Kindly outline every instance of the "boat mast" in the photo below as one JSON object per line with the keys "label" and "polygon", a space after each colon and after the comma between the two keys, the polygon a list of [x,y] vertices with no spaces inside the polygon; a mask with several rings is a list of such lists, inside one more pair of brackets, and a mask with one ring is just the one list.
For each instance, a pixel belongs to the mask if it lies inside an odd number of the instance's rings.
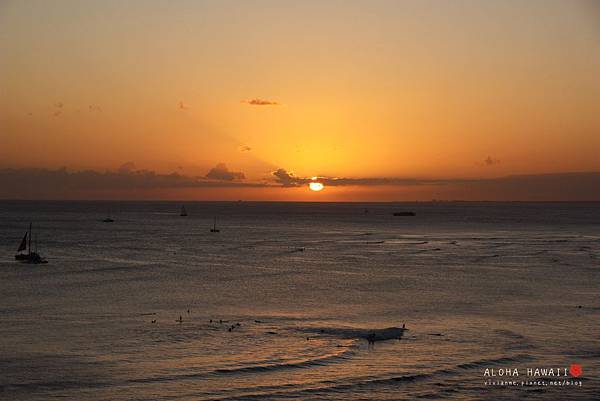
{"label": "boat mast", "polygon": [[28,241],[28,254],[32,253],[31,252],[31,245],[32,227],[32,223],[30,222],[29,230]]}

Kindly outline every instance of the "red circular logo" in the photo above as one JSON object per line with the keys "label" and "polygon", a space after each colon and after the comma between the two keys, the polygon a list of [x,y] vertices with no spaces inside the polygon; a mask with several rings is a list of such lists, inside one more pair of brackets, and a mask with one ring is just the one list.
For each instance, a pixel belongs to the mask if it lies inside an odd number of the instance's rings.
{"label": "red circular logo", "polygon": [[578,364],[571,364],[570,369],[570,374],[575,377],[579,377],[582,373],[582,366]]}

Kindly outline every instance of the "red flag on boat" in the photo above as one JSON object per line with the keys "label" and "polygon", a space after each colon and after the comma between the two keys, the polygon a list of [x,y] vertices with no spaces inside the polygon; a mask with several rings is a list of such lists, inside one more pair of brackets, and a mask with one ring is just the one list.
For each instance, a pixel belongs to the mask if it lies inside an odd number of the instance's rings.
{"label": "red flag on boat", "polygon": [[23,251],[27,249],[27,234],[26,232],[18,248],[17,252],[19,252]]}

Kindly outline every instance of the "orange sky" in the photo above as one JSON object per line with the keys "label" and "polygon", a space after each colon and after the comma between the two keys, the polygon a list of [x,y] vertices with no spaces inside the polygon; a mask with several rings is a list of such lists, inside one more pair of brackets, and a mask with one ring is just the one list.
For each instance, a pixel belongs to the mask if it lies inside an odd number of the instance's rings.
{"label": "orange sky", "polygon": [[437,192],[397,185],[346,185],[311,194],[306,188],[280,188],[271,173],[281,167],[299,177],[484,179],[511,175],[600,171],[600,7],[590,1],[455,1],[303,1],[127,1],[80,2],[62,1],[2,1],[0,12],[0,168],[33,168],[106,171],[133,161],[133,168],[198,177],[221,163],[245,176],[233,181],[268,184],[269,188],[207,188],[181,191],[161,187],[146,195],[158,198],[348,200],[359,198],[374,200],[433,198]]}

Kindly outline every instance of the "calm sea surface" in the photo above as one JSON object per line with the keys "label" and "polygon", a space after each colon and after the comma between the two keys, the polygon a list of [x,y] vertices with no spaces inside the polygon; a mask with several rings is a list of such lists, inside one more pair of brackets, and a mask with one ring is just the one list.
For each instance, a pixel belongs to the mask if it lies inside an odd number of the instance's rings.
{"label": "calm sea surface", "polygon": [[[523,399],[598,399],[600,393],[600,203],[454,203],[378,204],[210,203],[185,203],[189,217],[179,217],[180,202],[4,202],[0,202],[0,400],[285,400],[306,400]],[[582,365],[582,376],[562,378],[582,384],[511,386],[486,383],[485,369],[519,369],[519,382],[528,380],[526,368],[568,368],[573,364]],[[45,266],[15,263],[14,253],[31,220],[40,253],[50,261]],[[381,341],[371,346],[361,337],[370,330],[405,325],[409,329],[400,340]],[[416,217],[392,217],[393,211],[416,211]],[[215,215],[220,233],[210,233]],[[110,213],[114,223],[100,222]],[[550,381],[548,374],[534,380]]]}

